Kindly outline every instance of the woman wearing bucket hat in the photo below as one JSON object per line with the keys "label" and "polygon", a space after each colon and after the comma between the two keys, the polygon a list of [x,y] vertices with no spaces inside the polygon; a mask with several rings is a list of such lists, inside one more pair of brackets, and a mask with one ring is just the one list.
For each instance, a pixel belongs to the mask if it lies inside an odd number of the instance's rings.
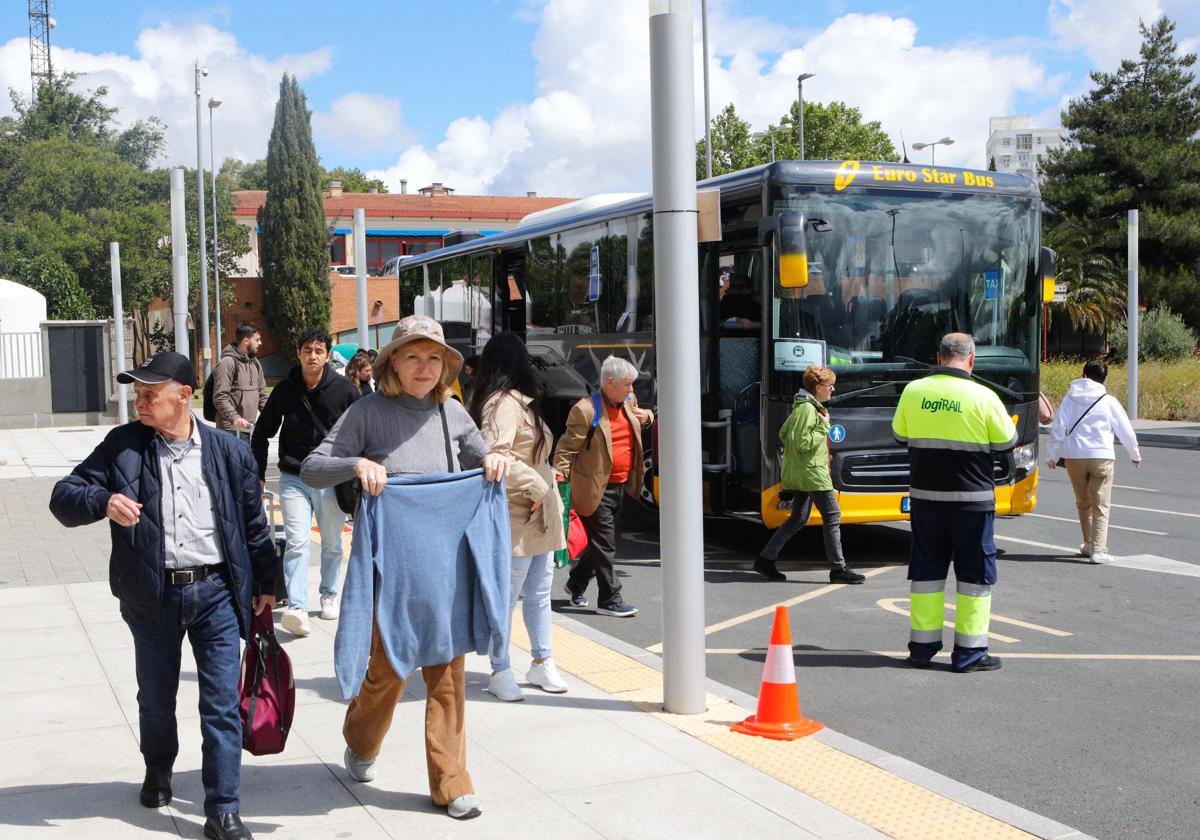
{"label": "woman wearing bucket hat", "polygon": [[[477,427],[460,403],[448,398],[464,358],[446,343],[440,324],[428,316],[411,315],[398,322],[392,341],[380,351],[373,368],[379,391],[356,401],[302,465],[301,479],[313,486],[328,487],[357,477],[365,493],[382,495],[389,475],[446,471],[449,456],[451,469],[483,467],[488,481],[504,481],[510,460],[503,454],[491,452]],[[465,766],[465,676],[463,655],[451,661],[422,669],[427,691],[426,738],[430,791],[435,804],[446,806],[450,816],[464,820],[479,815],[472,782]],[[347,744],[345,759],[348,772],[357,781],[371,781],[375,775],[374,765],[408,675],[397,675],[389,662],[376,624],[365,679],[347,711],[343,731]]]}

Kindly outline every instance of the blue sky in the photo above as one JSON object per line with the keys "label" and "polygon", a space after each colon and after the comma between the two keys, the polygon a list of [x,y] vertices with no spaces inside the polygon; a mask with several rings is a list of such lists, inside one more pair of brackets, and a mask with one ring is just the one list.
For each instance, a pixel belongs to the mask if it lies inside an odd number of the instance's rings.
{"label": "blue sky", "polygon": [[[297,72],[314,111],[314,133],[324,162],[372,169],[391,182],[441,180],[470,192],[537,190],[572,194],[599,189],[644,189],[648,178],[645,0],[463,0],[440,4],[369,0],[346,4],[270,0],[212,3],[56,0],[53,40],[57,66],[86,71],[85,85],[105,84],[126,119],[157,114],[168,123],[168,160],[195,160],[190,63],[198,55],[212,67],[203,94],[225,100],[215,122],[218,156],[262,157],[279,74]],[[1137,51],[1136,19],[1166,12],[1179,21],[1179,39],[1194,50],[1200,42],[1200,3],[1195,0],[1011,0],[1002,4],[939,0],[889,3],[885,0],[710,0],[714,112],[730,100],[759,129],[787,109],[798,68],[818,73],[805,87],[807,98],[848,100],[898,139],[950,134],[961,141],[947,153],[948,163],[981,166],[987,116],[1024,112],[1051,123],[1066,100],[1087,89],[1087,72]],[[25,4],[7,3],[0,16],[0,82],[26,92],[29,88]]]}

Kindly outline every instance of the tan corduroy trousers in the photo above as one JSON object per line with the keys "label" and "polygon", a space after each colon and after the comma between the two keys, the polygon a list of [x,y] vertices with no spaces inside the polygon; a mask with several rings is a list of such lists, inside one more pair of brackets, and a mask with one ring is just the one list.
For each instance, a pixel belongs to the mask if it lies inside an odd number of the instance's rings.
{"label": "tan corduroy trousers", "polygon": [[1080,525],[1085,545],[1094,553],[1107,553],[1107,537],[1112,488],[1115,474],[1115,461],[1111,459],[1088,458],[1080,459],[1067,458],[1064,463],[1074,491]]}
{"label": "tan corduroy trousers", "polygon": [[[465,702],[465,676],[464,657],[460,656],[448,663],[421,668],[426,687],[425,744],[430,793],[435,804],[444,806],[456,798],[475,792],[466,765]],[[374,625],[368,670],[358,694],[351,702],[344,721],[343,734],[348,747],[360,758],[373,759],[378,755],[393,718],[393,714],[407,683],[396,675],[386,655],[377,625]]]}

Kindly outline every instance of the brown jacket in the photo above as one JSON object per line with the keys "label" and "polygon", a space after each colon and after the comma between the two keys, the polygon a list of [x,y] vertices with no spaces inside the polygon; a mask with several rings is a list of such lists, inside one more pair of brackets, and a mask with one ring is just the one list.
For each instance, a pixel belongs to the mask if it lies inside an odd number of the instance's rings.
{"label": "brown jacket", "polygon": [[[592,396],[580,399],[571,409],[567,421],[567,427],[555,450],[554,467],[571,482],[571,505],[580,516],[589,516],[596,510],[605,491],[612,468],[612,446],[611,425],[607,411],[603,412],[591,443],[586,446],[594,412]],[[644,423],[635,415],[636,397],[623,402],[623,409],[634,431],[632,467],[624,487],[627,494],[635,498],[639,496],[643,482],[643,451],[641,429],[653,422],[653,414],[648,410],[641,410]]]}
{"label": "brown jacket", "polygon": [[216,426],[222,429],[233,429],[235,420],[240,417],[251,423],[255,422],[268,397],[264,373],[259,359],[240,353],[234,345],[227,345],[223,350],[219,361],[213,370],[213,402],[217,413]]}
{"label": "brown jacket", "polygon": [[[563,508],[549,460],[553,439],[550,429],[543,424],[540,446],[536,434],[538,421],[530,407],[531,399],[517,391],[511,390],[493,396],[482,409],[481,432],[492,451],[510,456],[512,461],[506,481],[512,538],[512,555],[522,557],[554,551],[567,547],[563,526]],[[533,503],[540,500],[542,504],[536,512],[531,510]]]}

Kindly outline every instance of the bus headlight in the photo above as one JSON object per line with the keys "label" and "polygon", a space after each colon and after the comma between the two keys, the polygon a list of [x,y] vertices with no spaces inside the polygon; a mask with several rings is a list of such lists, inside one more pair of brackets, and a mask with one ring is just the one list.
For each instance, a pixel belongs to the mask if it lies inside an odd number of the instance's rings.
{"label": "bus headlight", "polygon": [[1030,471],[1035,467],[1037,459],[1037,442],[1017,447],[1013,449],[1014,465],[1015,469],[1026,472]]}

